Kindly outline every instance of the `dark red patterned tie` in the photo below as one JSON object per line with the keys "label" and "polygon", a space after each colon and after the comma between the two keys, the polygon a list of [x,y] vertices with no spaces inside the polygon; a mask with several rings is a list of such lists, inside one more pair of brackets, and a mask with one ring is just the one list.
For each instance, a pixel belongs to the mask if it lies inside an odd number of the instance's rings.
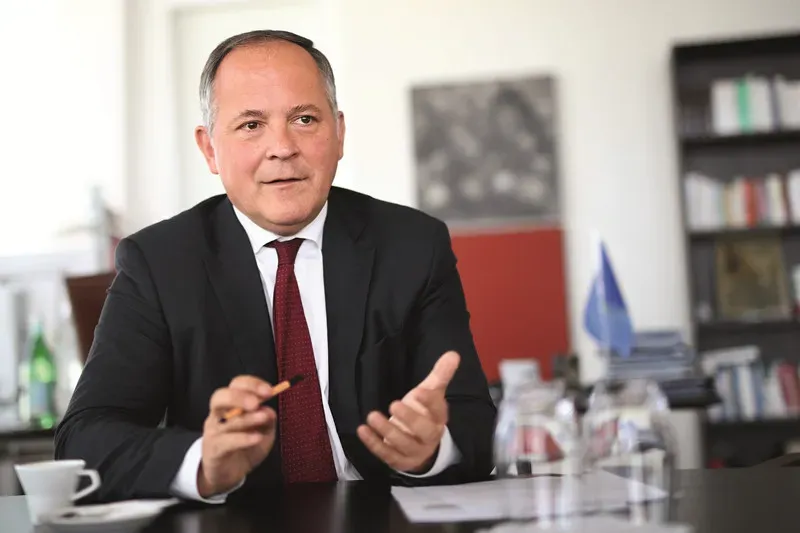
{"label": "dark red patterned tie", "polygon": [[279,379],[283,381],[300,373],[305,379],[279,396],[279,421],[282,464],[285,481],[289,483],[335,481],[337,477],[325,420],[320,387],[311,340],[294,271],[294,263],[303,239],[294,239],[284,242],[273,241],[267,245],[275,248],[278,255],[278,265],[273,300],[273,314],[275,345],[277,354]]}

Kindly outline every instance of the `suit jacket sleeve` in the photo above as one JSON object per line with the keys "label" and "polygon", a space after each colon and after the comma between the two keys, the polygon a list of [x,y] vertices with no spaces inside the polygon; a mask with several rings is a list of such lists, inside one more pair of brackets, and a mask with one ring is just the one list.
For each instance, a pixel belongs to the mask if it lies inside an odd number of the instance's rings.
{"label": "suit jacket sleeve", "polygon": [[449,429],[454,442],[461,454],[461,460],[438,475],[423,479],[406,479],[404,483],[423,484],[459,483],[487,479],[493,467],[493,436],[496,411],[474,344],[469,324],[470,319],[447,227],[440,221],[437,226],[430,277],[419,301],[419,306],[410,329],[411,351],[414,357],[412,372],[413,386],[427,376],[440,356],[447,351],[453,350],[459,353],[461,360],[459,367],[446,392],[449,409]]}
{"label": "suit jacket sleeve", "polygon": [[146,260],[138,245],[129,238],[119,244],[117,251],[117,275],[109,291],[99,322],[90,354],[65,416],[56,431],[56,458],[79,458],[85,460],[88,468],[98,469],[102,481],[101,488],[92,499],[104,500],[170,496],[169,488],[189,447],[201,433],[178,428],[159,427],[164,417],[172,392],[172,352],[169,332]]}

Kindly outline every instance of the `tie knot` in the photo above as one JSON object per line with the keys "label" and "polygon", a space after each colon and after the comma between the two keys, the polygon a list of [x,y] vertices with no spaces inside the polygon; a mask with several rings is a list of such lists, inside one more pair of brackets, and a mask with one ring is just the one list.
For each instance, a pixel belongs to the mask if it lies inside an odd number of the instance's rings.
{"label": "tie knot", "polygon": [[272,241],[267,246],[275,248],[278,255],[279,265],[293,265],[294,263],[300,247],[303,241],[301,238],[295,238],[287,241]]}

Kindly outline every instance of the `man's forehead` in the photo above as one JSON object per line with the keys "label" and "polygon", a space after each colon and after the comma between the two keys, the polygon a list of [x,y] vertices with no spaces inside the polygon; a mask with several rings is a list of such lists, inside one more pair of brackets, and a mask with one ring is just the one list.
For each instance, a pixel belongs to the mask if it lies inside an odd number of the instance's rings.
{"label": "man's forehead", "polygon": [[299,53],[289,50],[285,53],[247,54],[246,49],[244,54],[233,56],[240,50],[235,50],[224,59],[218,70],[214,83],[214,90],[217,96],[222,96],[226,98],[245,99],[249,98],[256,99],[266,97],[273,93],[287,90],[311,94],[324,91],[324,82],[314,60],[301,47],[289,44],[297,49]]}
{"label": "man's forehead", "polygon": [[240,72],[258,74],[262,71],[316,71],[316,65],[310,54],[301,47],[296,44],[280,41],[250,44],[234,49],[223,58],[217,70],[217,79],[231,73],[235,74]]}

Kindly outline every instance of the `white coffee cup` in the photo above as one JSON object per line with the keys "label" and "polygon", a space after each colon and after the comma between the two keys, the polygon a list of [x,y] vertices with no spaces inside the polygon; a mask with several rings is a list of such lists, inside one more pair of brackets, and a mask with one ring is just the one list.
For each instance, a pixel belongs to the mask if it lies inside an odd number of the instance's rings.
{"label": "white coffee cup", "polygon": [[[101,484],[100,476],[97,471],[85,468],[85,460],[55,460],[15,465],[15,469],[25,493],[31,522],[35,525],[40,524],[45,516],[58,510],[71,506],[73,502],[97,490]],[[91,482],[89,486],[80,491],[76,491],[81,476],[88,476]]]}

